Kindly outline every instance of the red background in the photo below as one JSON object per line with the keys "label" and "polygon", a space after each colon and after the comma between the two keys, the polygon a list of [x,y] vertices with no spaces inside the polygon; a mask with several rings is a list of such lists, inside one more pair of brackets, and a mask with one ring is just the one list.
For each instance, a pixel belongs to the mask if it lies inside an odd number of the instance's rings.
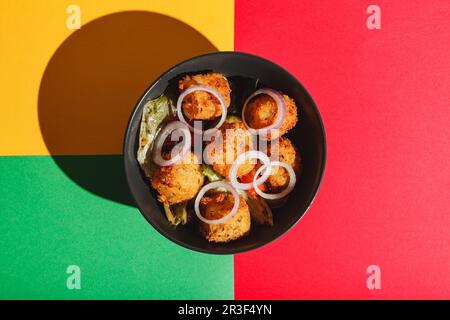
{"label": "red background", "polygon": [[[323,184],[311,209],[296,227],[279,240],[259,250],[235,256],[235,299],[302,299],[329,298],[333,299],[450,298],[450,91],[450,1],[295,1],[252,1],[236,0],[235,50],[261,55],[283,66],[297,77],[312,95],[322,115],[327,133],[328,157]],[[366,286],[366,268],[373,263],[381,267],[381,290],[369,290]],[[366,26],[366,9],[371,3],[381,7],[381,30],[369,30]]]}

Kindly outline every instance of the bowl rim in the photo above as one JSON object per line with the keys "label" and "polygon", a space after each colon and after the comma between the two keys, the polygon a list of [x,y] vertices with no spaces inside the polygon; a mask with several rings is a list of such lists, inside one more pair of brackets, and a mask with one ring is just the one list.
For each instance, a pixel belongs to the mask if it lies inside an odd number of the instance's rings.
{"label": "bowl rim", "polygon": [[[252,251],[267,245],[277,240],[289,231],[306,215],[317,196],[323,180],[327,159],[327,143],[326,132],[321,115],[315,102],[309,92],[299,80],[283,67],[276,63],[265,58],[253,54],[236,51],[219,51],[199,55],[183,60],[165,71],[156,78],[145,90],[134,107],[128,120],[124,136],[122,155],[123,157],[123,166],[128,188],[135,205],[140,212],[151,226],[167,239],[185,248],[198,252],[216,255],[232,255]],[[137,115],[138,110],[147,95],[160,80],[164,75],[186,63],[209,56],[217,56],[246,56],[255,59],[274,65],[284,72],[296,85],[300,87],[312,104],[313,109],[317,116],[323,137],[322,149],[323,155],[323,160],[320,167],[320,171],[318,181],[313,191],[313,196],[307,201],[305,210],[298,214],[298,218],[284,228],[281,233],[268,241],[260,243],[249,248],[230,250],[212,250],[198,247],[179,240],[169,235],[150,219],[143,211],[137,203],[135,196],[131,190],[131,180],[127,167],[127,161],[126,152],[132,139],[136,137],[130,137],[131,133],[132,121]]]}

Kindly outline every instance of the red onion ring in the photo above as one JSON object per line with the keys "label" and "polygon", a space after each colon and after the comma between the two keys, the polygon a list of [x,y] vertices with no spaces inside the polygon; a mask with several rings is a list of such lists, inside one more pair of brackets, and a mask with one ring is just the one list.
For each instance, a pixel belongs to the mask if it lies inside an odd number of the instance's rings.
{"label": "red onion ring", "polygon": [[[264,88],[256,91],[249,96],[245,102],[242,111],[242,119],[249,132],[255,135],[262,134],[267,134],[270,130],[279,129],[284,121],[286,112],[286,106],[284,102],[283,96],[277,91],[269,88]],[[256,129],[249,126],[245,118],[245,111],[247,106],[251,99],[260,94],[265,94],[269,96],[274,99],[277,105],[278,109],[278,115],[276,120],[270,125],[262,128]]]}
{"label": "red onion ring", "polygon": [[[234,162],[230,170],[229,177],[230,182],[232,186],[238,190],[249,190],[253,188],[256,182],[256,187],[264,183],[269,177],[271,173],[270,160],[268,156],[264,153],[260,151],[251,150],[243,153],[238,156]],[[268,168],[260,178],[256,179],[255,183],[241,183],[237,181],[237,172],[239,167],[242,163],[249,159],[259,159],[263,162],[264,166],[267,166]]]}
{"label": "red onion ring", "polygon": [[202,133],[206,135],[210,135],[216,131],[223,124],[226,119],[227,113],[227,109],[226,104],[224,100],[218,91],[210,87],[201,85],[192,86],[183,91],[180,95],[177,101],[177,115],[180,121],[186,124],[191,131],[197,134],[202,134],[201,131],[191,126],[185,119],[182,110],[182,103],[187,95],[193,92],[198,91],[203,91],[207,92],[211,94],[219,100],[222,109],[222,113],[221,118],[218,124],[213,128],[207,130]]}
{"label": "red onion ring", "polygon": [[[263,165],[256,171],[253,182],[254,188],[257,194],[266,199],[271,200],[275,200],[280,199],[284,197],[292,191],[295,185],[296,181],[296,176],[294,171],[292,167],[288,164],[284,162],[277,161],[273,161],[268,165]],[[290,177],[289,179],[289,183],[285,190],[279,193],[275,194],[268,194],[257,188],[256,179],[255,179],[267,166],[272,167],[276,166],[283,167],[288,171]]]}
{"label": "red onion ring", "polygon": [[[199,192],[195,200],[194,206],[195,212],[198,218],[205,223],[217,225],[218,224],[224,223],[230,219],[238,210],[240,201],[239,196],[236,190],[229,184],[223,181],[218,181],[207,184],[203,187]],[[206,192],[212,189],[216,189],[217,188],[223,188],[229,191],[233,195],[234,199],[234,205],[231,211],[225,216],[219,219],[211,220],[205,218],[201,215],[199,206],[200,204],[200,200],[202,199]]]}
{"label": "red onion ring", "polygon": [[[160,166],[169,166],[177,163],[190,151],[191,145],[191,135],[189,130],[187,126],[183,123],[179,121],[175,121],[166,125],[159,133],[156,138],[155,143],[153,147],[152,154],[153,161]],[[168,135],[176,132],[179,134],[175,137],[172,136],[172,141],[176,141],[175,139],[179,138],[181,133],[183,137],[183,145],[180,150],[175,156],[168,160],[164,159],[162,156],[162,148],[165,140]],[[180,148],[178,143],[174,148],[173,151]]]}

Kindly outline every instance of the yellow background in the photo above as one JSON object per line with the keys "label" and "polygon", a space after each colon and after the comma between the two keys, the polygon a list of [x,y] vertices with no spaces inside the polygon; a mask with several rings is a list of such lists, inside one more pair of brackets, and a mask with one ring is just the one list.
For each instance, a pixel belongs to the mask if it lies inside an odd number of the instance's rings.
{"label": "yellow background", "polygon": [[61,0],[33,1],[9,1],[1,0],[0,5],[0,150],[0,155],[48,155],[49,153],[40,131],[37,104],[40,83],[44,70],[52,55],[58,47],[75,30],[69,30],[66,26],[66,21],[69,15],[65,11],[70,4],[78,5],[81,10],[81,25],[105,15],[121,11],[142,10],[164,14],[183,21],[201,33],[220,50],[233,50],[234,6],[233,0],[212,1],[208,0],[105,0],[96,1],[88,0],[65,1]]}

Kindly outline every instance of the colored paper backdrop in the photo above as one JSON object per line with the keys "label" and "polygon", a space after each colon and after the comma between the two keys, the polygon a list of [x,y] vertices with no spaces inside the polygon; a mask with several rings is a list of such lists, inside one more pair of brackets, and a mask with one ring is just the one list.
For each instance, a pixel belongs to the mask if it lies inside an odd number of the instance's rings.
{"label": "colored paper backdrop", "polygon": [[[343,299],[450,298],[450,147],[450,59],[450,2],[442,0],[428,1],[278,1],[180,1],[119,1],[51,0],[42,5],[29,1],[1,1],[0,6],[0,191],[0,298],[5,299],[121,299]],[[121,158],[122,137],[130,112],[146,87],[167,68],[189,57],[218,50],[235,50],[257,54],[282,65],[304,84],[320,109],[327,133],[328,161],[322,188],[308,214],[284,237],[256,251],[232,256],[212,256],[189,251],[166,240],[149,225],[132,203],[124,179]],[[374,4],[381,9],[381,29],[370,30],[366,24],[368,7]],[[69,290],[67,267],[77,265],[81,271],[81,289]],[[79,6],[81,16],[81,30],[69,29],[67,23],[71,5]],[[372,265],[380,268],[381,289],[371,289],[367,284]]]}

